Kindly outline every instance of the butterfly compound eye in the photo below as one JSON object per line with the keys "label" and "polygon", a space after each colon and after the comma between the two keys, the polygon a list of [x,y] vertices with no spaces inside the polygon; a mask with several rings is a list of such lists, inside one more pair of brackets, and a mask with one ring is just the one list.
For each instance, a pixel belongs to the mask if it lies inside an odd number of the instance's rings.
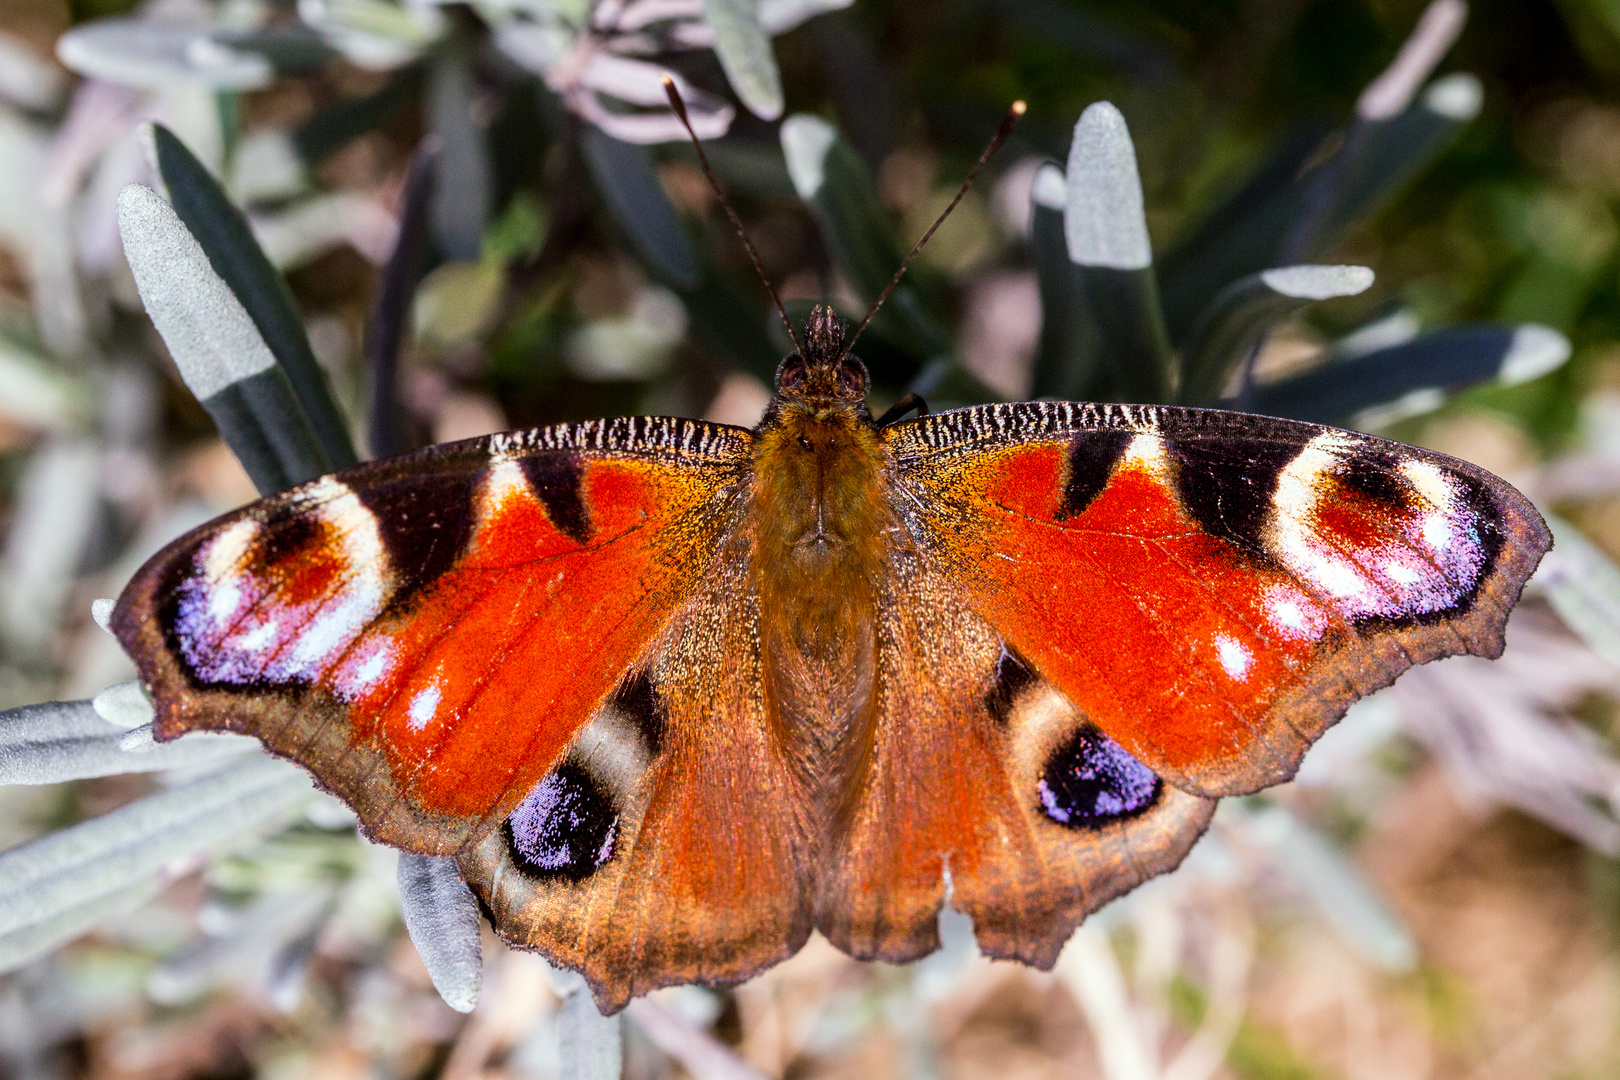
{"label": "butterfly compound eye", "polygon": [[801,388],[807,373],[807,364],[799,354],[795,353],[783,359],[776,374],[776,385],[778,392],[791,392]]}
{"label": "butterfly compound eye", "polygon": [[866,396],[869,386],[869,376],[863,362],[853,357],[847,357],[840,362],[837,376],[839,393],[842,397],[859,399]]}

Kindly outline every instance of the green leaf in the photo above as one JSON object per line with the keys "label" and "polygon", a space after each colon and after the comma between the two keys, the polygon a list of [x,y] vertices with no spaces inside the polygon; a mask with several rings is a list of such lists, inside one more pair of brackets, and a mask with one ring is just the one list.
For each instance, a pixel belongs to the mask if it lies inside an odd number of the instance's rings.
{"label": "green leaf", "polygon": [[[879,197],[874,180],[861,158],[829,122],[807,114],[795,114],[783,122],[780,136],[786,162],[797,193],[808,206],[834,262],[865,302],[876,300],[902,263],[903,252]],[[927,310],[913,281],[902,281],[874,321],[870,332],[893,342],[921,362],[951,350],[951,338],[939,321]]]}
{"label": "green leaf", "polygon": [[1062,400],[1091,400],[1102,396],[1098,332],[1085,297],[1079,270],[1069,258],[1064,226],[1065,187],[1064,174],[1056,165],[1045,165],[1038,171],[1032,190],[1032,224],[1030,242],[1042,302],[1042,329],[1035,360],[1032,396]]}
{"label": "green leaf", "polygon": [[1099,102],[1087,108],[1076,125],[1068,159],[1064,224],[1070,260],[1076,265],[1093,323],[1097,327],[1109,398],[1140,403],[1162,402],[1169,398],[1174,359],[1161,311],[1134,149],[1123,117],[1111,103]]}
{"label": "green leaf", "polygon": [[775,120],[782,116],[784,104],[782,85],[769,36],[760,24],[753,0],[703,0],[707,20],[716,37],[715,51],[728,80],[745,106],[761,119]]}
{"label": "green leaf", "polygon": [[1536,378],[1561,366],[1571,356],[1570,342],[1560,332],[1539,324],[1503,325],[1484,324],[1449,327],[1405,341],[1348,356],[1342,351],[1325,362],[1297,375],[1255,387],[1246,406],[1251,411],[1320,423],[1376,427],[1438,408],[1452,392],[1489,380],[1508,386]]}
{"label": "green leaf", "polygon": [[166,343],[184,381],[215,420],[221,434],[263,494],[278,491],[330,471],[330,463],[287,376],[252,319],[173,208],[149,188],[130,184],[119,194],[118,217],[125,253],[147,312]]}
{"label": "green leaf", "polygon": [[431,211],[434,238],[445,259],[471,262],[479,258],[484,230],[493,212],[493,169],[484,130],[474,122],[473,116],[477,87],[468,50],[463,46],[443,49],[432,62],[428,99],[430,128],[438,143],[437,177]]}
{"label": "green leaf", "polygon": [[1240,280],[1221,292],[1193,327],[1182,351],[1182,375],[1178,398],[1182,404],[1198,406],[1214,405],[1241,359],[1277,325],[1318,300],[1358,294],[1371,285],[1374,273],[1363,266],[1305,265],[1267,270]]}
{"label": "green leaf", "polygon": [[698,262],[673,206],[661,185],[651,156],[645,147],[618,140],[589,124],[582,131],[582,148],[585,161],[607,206],[648,268],[658,277],[675,288],[686,289],[697,285]]}
{"label": "green leaf", "polygon": [[159,172],[178,218],[203,252],[210,266],[248,315],[271,355],[283,370],[331,469],[344,468],[358,461],[341,412],[333,399],[324,373],[315,358],[296,307],[285,284],[254,239],[247,222],[207,170],[168,129],[155,123],[150,130]]}
{"label": "green leaf", "polygon": [[1348,227],[1372,214],[1410,180],[1432,164],[1479,112],[1481,92],[1477,78],[1457,73],[1434,81],[1402,114],[1383,120],[1357,120],[1336,154],[1285,184],[1275,185],[1276,179],[1305,164],[1317,146],[1310,130],[1284,147],[1256,176],[1233,203],[1216,212],[1209,227],[1201,227],[1162,259],[1165,319],[1178,342],[1219,290],[1241,278],[1283,262],[1303,261],[1329,248]]}

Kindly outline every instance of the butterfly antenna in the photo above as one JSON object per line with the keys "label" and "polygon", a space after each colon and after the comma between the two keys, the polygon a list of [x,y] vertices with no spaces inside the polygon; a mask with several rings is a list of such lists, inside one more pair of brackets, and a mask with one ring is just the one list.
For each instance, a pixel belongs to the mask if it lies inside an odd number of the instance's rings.
{"label": "butterfly antenna", "polygon": [[997,130],[969,172],[953,198],[913,247],[887,285],[879,295],[853,334],[848,337],[841,358],[850,354],[856,341],[867,327],[925,245],[962,199],[988,161],[1005,142],[1026,110],[1026,102],[1019,100],[1013,103],[999,125]]}
{"label": "butterfly antenna", "polygon": [[689,119],[685,103],[673,79],[666,74],[662,81],[672,108],[688,133],[708,182],[733,225],[747,252],[757,275],[766,289],[796,349],[802,357],[804,350],[781,301],[764,272],[761,261],[739,217],[718,181]]}

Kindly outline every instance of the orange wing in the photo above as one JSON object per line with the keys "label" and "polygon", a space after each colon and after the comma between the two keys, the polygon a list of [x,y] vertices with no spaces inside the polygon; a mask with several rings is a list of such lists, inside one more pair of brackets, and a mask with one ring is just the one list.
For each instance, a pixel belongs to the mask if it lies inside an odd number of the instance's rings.
{"label": "orange wing", "polygon": [[989,624],[1075,707],[1150,769],[1183,790],[1208,797],[1246,793],[1289,778],[1312,741],[1359,697],[1387,684],[1412,664],[1456,653],[1499,655],[1505,617],[1551,539],[1533,505],[1512,487],[1469,463],[1363,435],[1243,414],[1144,406],[1023,403],[972,408],[894,426],[885,433],[894,458],[893,503],[913,538]]}
{"label": "orange wing", "polygon": [[680,420],[632,418],[553,427],[454,444],[324,477],[216,520],[177,540],[144,566],[120,598],[111,623],[155,699],[160,740],[200,728],[257,735],[271,751],[299,762],[355,810],[370,837],[416,852],[451,855],[492,831],[546,774],[687,598],[741,512],[751,441],[747,431]]}

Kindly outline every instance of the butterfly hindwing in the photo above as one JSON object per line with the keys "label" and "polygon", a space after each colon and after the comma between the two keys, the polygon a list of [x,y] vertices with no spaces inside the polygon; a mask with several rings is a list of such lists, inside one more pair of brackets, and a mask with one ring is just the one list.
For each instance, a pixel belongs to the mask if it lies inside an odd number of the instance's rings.
{"label": "butterfly hindwing", "polygon": [[371,837],[409,850],[450,855],[503,820],[548,769],[684,600],[739,512],[737,485],[748,461],[748,432],[687,421],[637,418],[552,427],[444,446],[322,478],[217,519],[176,541],[146,565],[120,598],[111,623],[157,703],[156,734],[165,740],[195,729],[233,730],[257,736],[274,752],[299,762],[354,808]]}
{"label": "butterfly hindwing", "polygon": [[1551,540],[1532,504],[1510,486],[1468,463],[1372,437],[1304,424],[1234,413],[1142,406],[1027,403],[986,406],[928,417],[890,428],[896,507],[909,531],[963,590],[969,604],[1105,733],[1154,772],[1184,790],[1209,797],[1245,793],[1289,778],[1311,742],[1357,698],[1386,684],[1412,664],[1456,653],[1499,654],[1505,615]]}
{"label": "butterfly hindwing", "polygon": [[809,884],[815,872],[809,804],[765,703],[757,629],[758,601],[750,570],[747,536],[741,536],[713,562],[711,571],[553,770],[533,788],[502,826],[461,857],[461,869],[505,939],[586,975],[601,1009],[617,1010],[633,996],[670,983],[725,984],[739,981],[797,951],[810,932]]}
{"label": "butterfly hindwing", "polygon": [[988,955],[1050,967],[1068,936],[1086,914],[1145,880],[1176,865],[1206,827],[1214,804],[1166,784],[1097,729],[968,607],[962,592],[915,551],[901,547],[894,553],[888,594],[880,605],[879,663],[868,752],[849,778],[849,806],[830,823],[830,841],[817,900],[817,925],[836,945],[855,956],[897,962],[919,958],[937,947],[937,913],[945,901],[971,917],[979,947]]}

